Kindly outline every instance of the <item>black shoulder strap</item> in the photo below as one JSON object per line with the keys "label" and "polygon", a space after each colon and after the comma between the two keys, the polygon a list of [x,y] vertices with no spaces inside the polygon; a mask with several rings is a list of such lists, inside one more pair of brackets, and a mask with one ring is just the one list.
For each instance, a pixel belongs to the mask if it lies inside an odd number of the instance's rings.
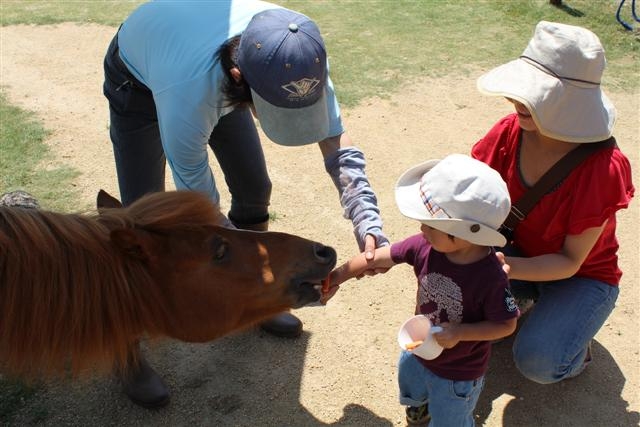
{"label": "black shoulder strap", "polygon": [[590,155],[598,150],[617,146],[614,136],[609,139],[595,143],[583,143],[565,155],[552,166],[516,203],[513,203],[509,214],[502,226],[512,232],[520,221],[524,219],[540,198],[550,190],[555,185],[562,181],[573,169]]}

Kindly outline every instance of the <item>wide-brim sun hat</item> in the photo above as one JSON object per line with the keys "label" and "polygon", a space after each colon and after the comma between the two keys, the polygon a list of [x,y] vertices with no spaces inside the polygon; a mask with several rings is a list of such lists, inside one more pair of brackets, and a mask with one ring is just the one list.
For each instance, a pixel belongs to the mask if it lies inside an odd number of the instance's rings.
{"label": "wide-brim sun hat", "polygon": [[477,79],[477,87],[484,94],[507,97],[522,103],[527,107],[540,133],[551,138],[574,143],[590,143],[608,139],[612,134],[616,118],[616,109],[600,87],[602,75],[606,64],[604,48],[596,35],[585,28],[558,23],[542,21],[536,25],[533,37],[519,58],[497,67]]}
{"label": "wide-brim sun hat", "polygon": [[433,159],[414,166],[403,173],[398,180],[395,187],[395,195],[397,206],[402,214],[438,230],[478,245],[503,247],[506,243],[505,237],[497,231],[505,220],[511,207],[509,194],[506,184],[497,171],[480,161],[461,154],[452,154],[441,160]]}
{"label": "wide-brim sun hat", "polygon": [[253,102],[260,125],[267,137],[278,144],[289,146],[305,145],[323,140],[329,136],[329,117],[325,91],[328,79],[326,51],[319,29],[313,21],[305,15],[283,8],[265,10],[255,15],[241,35],[237,60],[240,71],[251,88]]}

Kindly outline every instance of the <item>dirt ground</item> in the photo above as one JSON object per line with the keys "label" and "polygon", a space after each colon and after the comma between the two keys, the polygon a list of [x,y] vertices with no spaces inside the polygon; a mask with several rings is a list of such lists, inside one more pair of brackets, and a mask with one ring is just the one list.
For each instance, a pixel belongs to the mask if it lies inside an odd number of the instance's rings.
{"label": "dirt ground", "polygon": [[[298,340],[281,340],[252,329],[206,344],[170,342],[146,343],[147,356],[173,390],[170,406],[158,411],[147,411],[130,403],[112,378],[100,375],[82,382],[49,384],[17,416],[15,424],[29,424],[42,407],[46,408],[46,425],[253,426],[404,426],[404,412],[397,402],[396,367],[398,352],[396,333],[400,324],[413,313],[415,285],[411,269],[399,266],[386,275],[346,283],[327,307],[309,307],[294,311],[304,322],[305,332]],[[13,104],[36,112],[52,134],[47,141],[55,155],[55,161],[42,167],[66,164],[83,172],[73,183],[89,207],[99,188],[118,194],[108,130],[108,106],[102,95],[102,57],[115,28],[93,25],[66,24],[53,26],[15,26],[0,28],[0,83]],[[640,297],[638,229],[640,204],[635,199],[630,209],[619,213],[620,260],[624,273],[618,305],[594,341],[594,362],[580,377],[546,387],[527,381],[515,370],[510,355],[511,339],[495,345],[487,381],[476,410],[478,426],[637,426],[640,419],[640,337],[638,323]],[[373,97],[357,108],[344,111],[344,120],[351,137],[366,152],[368,175],[379,199],[387,235],[394,241],[418,231],[418,225],[400,215],[394,203],[393,184],[401,172],[417,162],[455,152],[468,153],[471,145],[500,117],[511,110],[504,100],[480,96],[474,86],[481,69],[467,77],[454,75],[434,80],[411,81],[388,101]],[[274,186],[272,210],[276,217],[271,229],[290,232],[335,246],[341,263],[357,252],[350,223],[342,218],[337,195],[323,167],[319,150],[314,146],[291,148],[277,146],[264,138],[264,147]],[[640,144],[640,93],[608,93],[620,112],[615,135],[638,172],[638,148]],[[224,189],[223,177],[215,176]],[[223,194],[223,206],[229,198]]]}

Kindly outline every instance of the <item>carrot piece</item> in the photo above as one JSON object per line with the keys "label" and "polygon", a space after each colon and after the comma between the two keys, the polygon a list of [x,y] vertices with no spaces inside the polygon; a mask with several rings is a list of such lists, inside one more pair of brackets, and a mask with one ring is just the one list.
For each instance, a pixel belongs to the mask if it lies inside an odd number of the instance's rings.
{"label": "carrot piece", "polygon": [[322,293],[325,294],[329,292],[330,286],[330,274],[329,276],[321,281],[322,285]]}
{"label": "carrot piece", "polygon": [[405,348],[409,351],[412,351],[423,343],[423,340],[419,340],[415,341],[405,344]]}

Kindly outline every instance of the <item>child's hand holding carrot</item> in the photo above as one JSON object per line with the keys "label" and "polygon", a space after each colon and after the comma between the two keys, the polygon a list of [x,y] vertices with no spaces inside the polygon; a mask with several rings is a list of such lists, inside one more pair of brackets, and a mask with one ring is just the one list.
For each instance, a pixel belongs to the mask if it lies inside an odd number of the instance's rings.
{"label": "child's hand holding carrot", "polygon": [[354,278],[360,278],[368,271],[378,271],[385,272],[395,264],[390,257],[390,246],[385,246],[375,250],[375,256],[373,260],[367,260],[364,253],[360,253],[331,272],[328,278],[323,281],[322,294],[320,301],[323,305],[335,295],[339,288],[339,285],[348,280]]}

